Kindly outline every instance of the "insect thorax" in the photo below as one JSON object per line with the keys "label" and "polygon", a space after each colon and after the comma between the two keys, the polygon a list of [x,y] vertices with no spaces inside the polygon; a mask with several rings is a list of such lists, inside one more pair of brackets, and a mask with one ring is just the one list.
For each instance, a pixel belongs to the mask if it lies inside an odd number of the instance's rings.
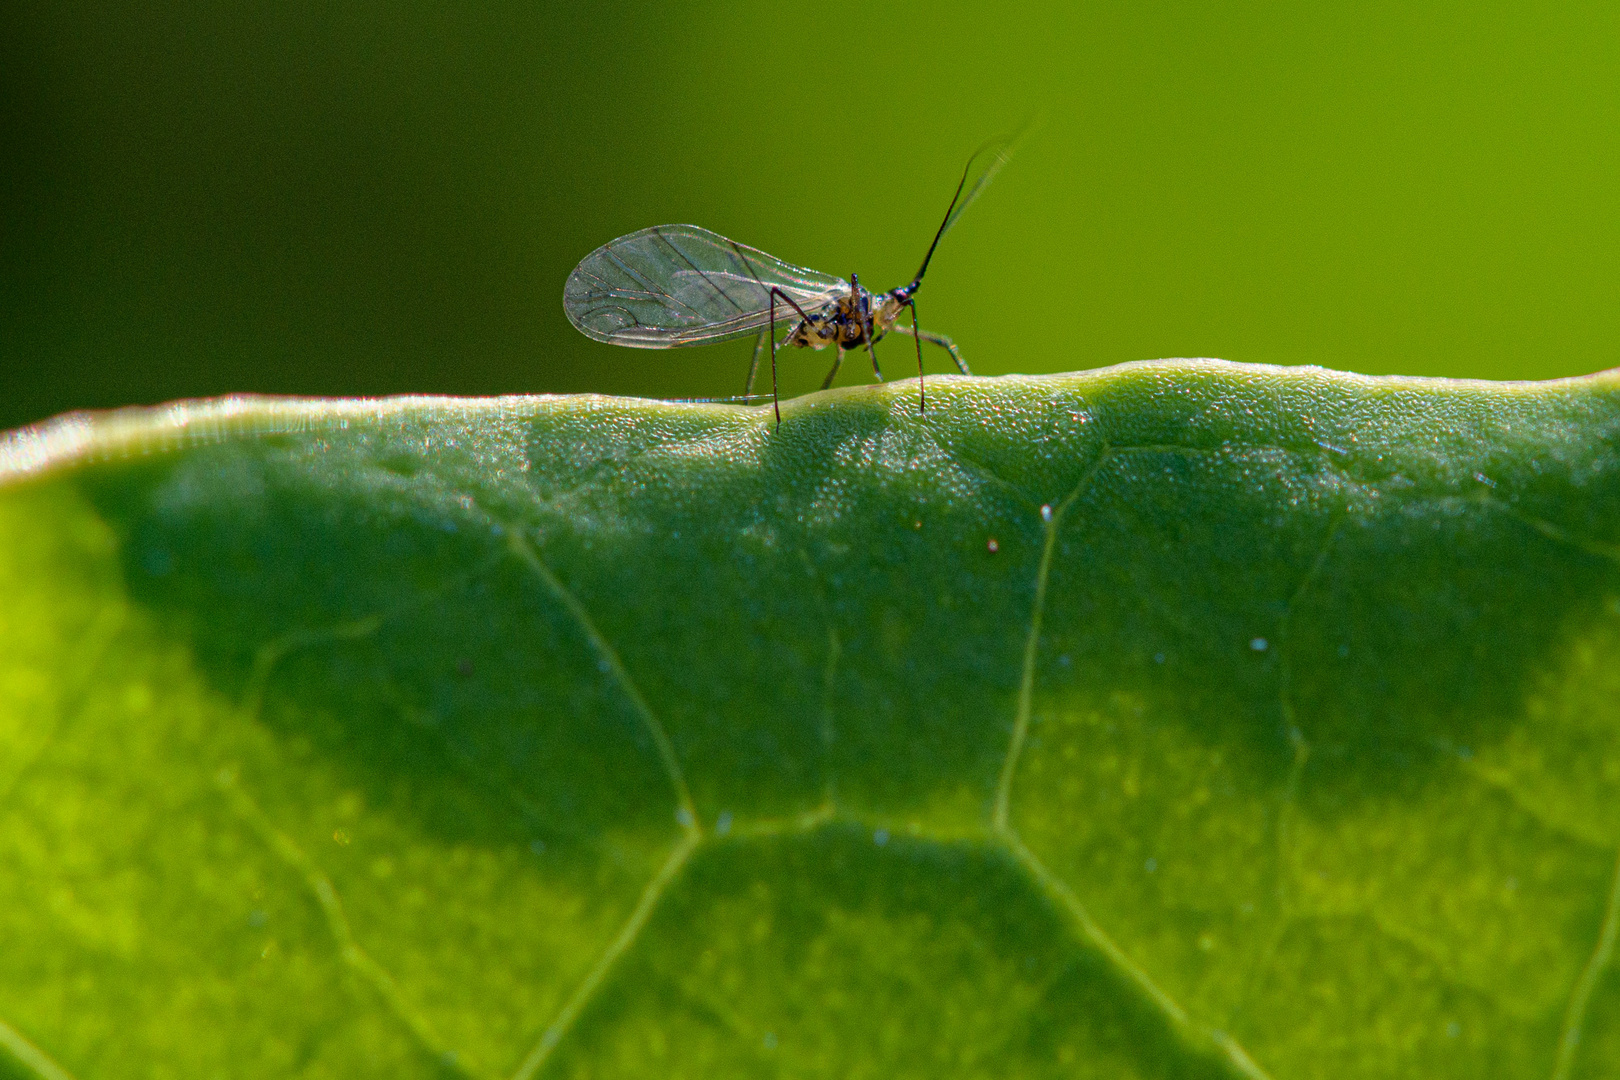
{"label": "insect thorax", "polygon": [[848,351],[867,344],[867,328],[870,321],[873,342],[880,340],[892,327],[904,305],[890,292],[874,296],[868,289],[852,287],[849,291],[816,311],[808,312],[808,318],[800,321],[783,341],[781,346],[806,347],[818,350],[834,344]]}

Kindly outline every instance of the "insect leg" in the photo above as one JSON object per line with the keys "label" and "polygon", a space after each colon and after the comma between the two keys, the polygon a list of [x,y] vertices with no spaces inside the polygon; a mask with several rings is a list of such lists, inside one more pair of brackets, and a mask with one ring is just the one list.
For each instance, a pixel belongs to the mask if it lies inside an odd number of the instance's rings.
{"label": "insect leg", "polygon": [[874,331],[875,333],[874,322],[869,312],[865,321],[865,336],[871,358],[876,379],[880,382],[884,381],[875,352]]}
{"label": "insect leg", "polygon": [[762,329],[756,340],[743,396],[747,398],[751,393],[756,378],[761,356],[766,338],[767,330]]}
{"label": "insect leg", "polygon": [[918,318],[915,302],[912,298],[908,303],[912,319],[912,330],[917,353],[919,386],[919,415],[925,414],[925,390],[923,364],[921,346],[922,339],[919,335],[917,322]]}
{"label": "insect leg", "polygon": [[927,341],[945,349],[949,352],[962,374],[972,374],[955,343],[945,335],[917,330],[914,326],[910,327],[900,324],[896,324],[894,329],[904,333],[911,334],[923,341]]}
{"label": "insect leg", "polygon": [[770,309],[770,320],[771,358],[773,389],[773,405],[778,431],[781,423],[776,364],[777,343],[775,337],[775,310],[778,297],[787,302],[797,312],[804,323],[809,323],[809,317],[795,301],[776,286],[772,286],[769,293],[771,302]]}
{"label": "insect leg", "polygon": [[770,319],[769,330],[771,346],[771,369],[773,388],[773,407],[775,411],[776,429],[779,430],[781,421],[779,403],[777,392],[777,377],[775,324],[776,290],[771,291]]}
{"label": "insect leg", "polygon": [[843,361],[844,350],[841,345],[836,345],[836,351],[835,362],[823,382],[821,389],[825,390],[831,386],[840,368]]}

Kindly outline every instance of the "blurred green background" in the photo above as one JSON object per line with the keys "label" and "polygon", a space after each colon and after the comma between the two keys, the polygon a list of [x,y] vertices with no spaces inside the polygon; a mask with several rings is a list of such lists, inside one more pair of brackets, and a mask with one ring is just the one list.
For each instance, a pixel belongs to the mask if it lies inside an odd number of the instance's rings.
{"label": "blurred green background", "polygon": [[[1619,332],[1620,9],[1612,5],[859,4],[345,3],[67,4],[14,0],[1,17],[0,428],[71,409],[239,391],[333,395],[587,391],[664,396],[739,392],[748,344],[658,353],[593,344],[570,329],[559,306],[565,274],[592,247],[646,224],[693,221],[801,264],[891,288],[912,273],[970,149],[1038,113],[1046,121],[943,245],[920,299],[924,326],[954,334],[979,374],[1068,370],[1146,357],[1199,356],[1413,374],[1539,379],[1614,366]],[[812,388],[826,361],[795,354],[784,390]],[[891,373],[905,374],[904,338],[886,348]]]}

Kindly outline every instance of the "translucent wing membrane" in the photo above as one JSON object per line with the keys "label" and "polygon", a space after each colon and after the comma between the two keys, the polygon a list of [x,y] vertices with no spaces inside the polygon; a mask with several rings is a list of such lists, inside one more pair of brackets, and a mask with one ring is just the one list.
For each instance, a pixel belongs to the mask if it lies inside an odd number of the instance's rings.
{"label": "translucent wing membrane", "polygon": [[[632,347],[663,348],[719,342],[756,334],[771,319],[771,290],[773,286],[811,314],[850,288],[843,279],[788,264],[763,252],[693,225],[665,225],[645,229],[616,239],[584,257],[565,283],[564,308],[574,327],[595,340]],[[791,305],[777,300],[776,321],[790,325],[798,319]]]}

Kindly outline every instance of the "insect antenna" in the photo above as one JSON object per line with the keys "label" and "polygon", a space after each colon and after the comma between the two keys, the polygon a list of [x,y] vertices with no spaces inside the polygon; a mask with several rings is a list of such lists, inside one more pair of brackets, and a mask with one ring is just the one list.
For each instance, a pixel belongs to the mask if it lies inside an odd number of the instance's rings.
{"label": "insect antenna", "polygon": [[[915,292],[920,285],[939,242],[955,222],[1011,157],[1014,144],[1010,141],[996,140],[982,146],[970,156],[943,220],[911,284],[905,288],[908,293]],[[968,189],[968,181],[978,160],[992,151],[992,157],[972,186]],[[966,197],[962,198],[964,189],[968,191]]]}
{"label": "insect antenna", "polygon": [[972,160],[971,158],[954,193],[946,214],[922,261],[918,271],[914,276],[910,288],[914,290],[919,287],[934,253],[948,226],[951,222],[954,210],[967,179],[967,169],[971,168]]}

